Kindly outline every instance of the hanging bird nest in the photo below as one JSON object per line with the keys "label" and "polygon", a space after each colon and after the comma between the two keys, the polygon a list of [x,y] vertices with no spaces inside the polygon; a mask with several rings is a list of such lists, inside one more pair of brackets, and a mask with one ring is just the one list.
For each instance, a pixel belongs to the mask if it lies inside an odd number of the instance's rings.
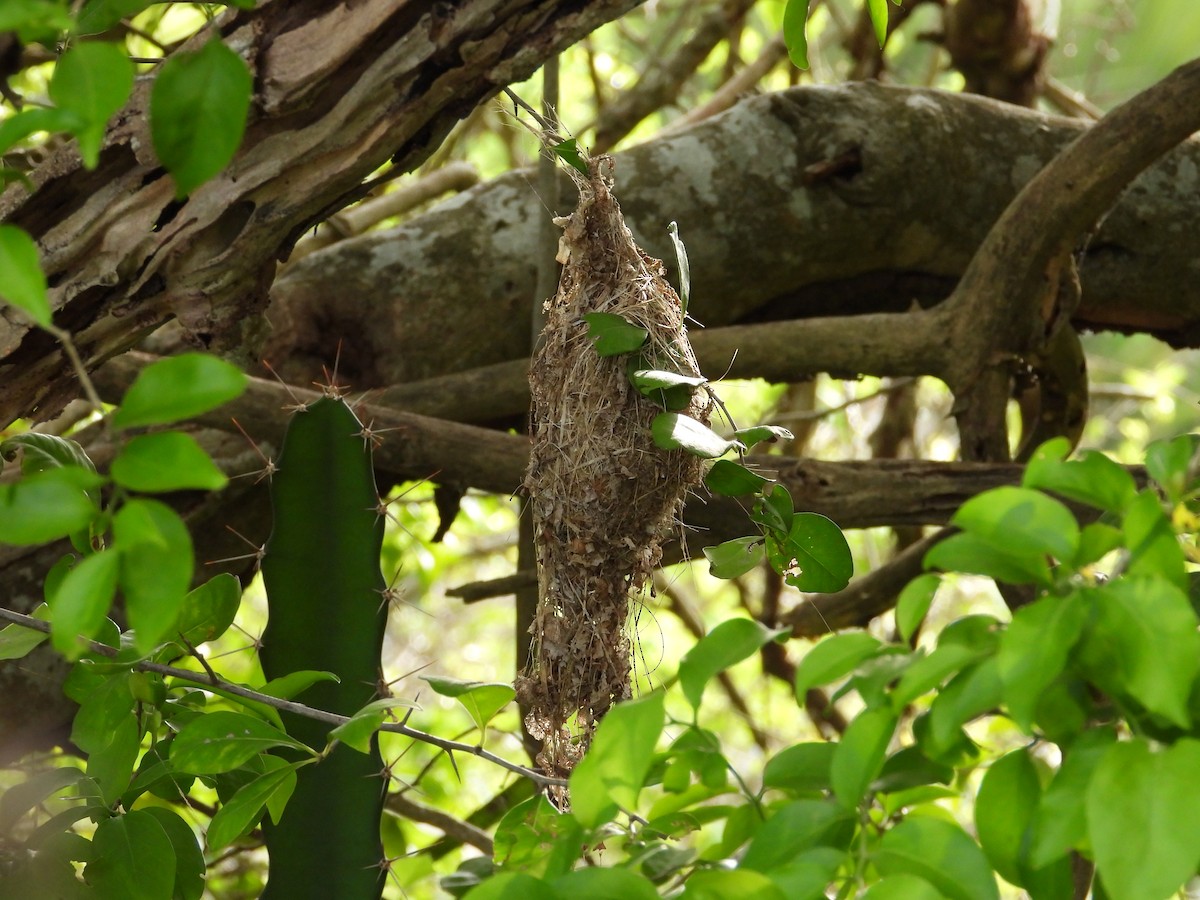
{"label": "hanging bird nest", "polygon": [[[640,393],[630,381],[631,358],[637,368],[667,369],[696,378],[700,373],[685,332],[681,301],[664,276],[664,266],[637,247],[612,193],[610,158],[586,159],[587,177],[576,175],[581,197],[573,215],[555,220],[564,230],[557,259],[564,265],[556,297],[547,302],[545,327],[530,369],[532,454],[524,484],[532,505],[539,573],[539,601],[528,668],[516,681],[530,733],[544,743],[538,762],[551,775],[567,775],[582,756],[598,721],[615,702],[630,696],[631,645],[627,629],[632,595],[643,588],[661,558],[661,543],[678,525],[687,489],[699,480],[699,460],[683,450],[662,450],[653,443],[651,424],[662,408]],[[615,314],[648,332],[639,352],[601,357],[583,315],[594,312]],[[681,412],[707,424],[710,401],[706,391],[697,389]]]}

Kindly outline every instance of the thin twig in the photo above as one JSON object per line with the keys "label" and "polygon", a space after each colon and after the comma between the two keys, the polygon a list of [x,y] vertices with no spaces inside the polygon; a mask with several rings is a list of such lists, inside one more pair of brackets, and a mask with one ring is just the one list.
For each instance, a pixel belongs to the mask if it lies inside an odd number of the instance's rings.
{"label": "thin twig", "polygon": [[[349,717],[307,706],[297,702],[274,697],[243,686],[204,674],[146,660],[131,662],[131,668],[176,678],[203,686],[212,686],[232,695],[273,707],[278,710],[337,726],[350,721]],[[445,739],[399,723],[384,723],[379,730],[399,734],[450,752],[455,751],[478,757],[529,779],[542,786],[566,786],[566,780],[546,776],[541,773],[504,759],[479,746]],[[50,633],[50,623],[0,607],[0,619],[46,634]],[[91,651],[110,658],[118,656],[118,650],[90,639],[86,644]]]}

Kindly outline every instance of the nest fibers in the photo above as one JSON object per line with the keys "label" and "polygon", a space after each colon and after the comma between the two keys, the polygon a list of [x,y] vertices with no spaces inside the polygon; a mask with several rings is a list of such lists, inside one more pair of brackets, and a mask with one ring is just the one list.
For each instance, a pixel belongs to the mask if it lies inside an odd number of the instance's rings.
{"label": "nest fibers", "polygon": [[[637,247],[611,192],[611,161],[604,157],[588,161],[589,177],[577,176],[581,198],[573,215],[555,221],[564,228],[558,259],[564,266],[556,296],[547,303],[547,321],[530,372],[532,453],[524,484],[532,503],[539,570],[539,600],[528,670],[517,679],[518,694],[528,710],[526,726],[544,745],[538,761],[549,774],[566,775],[582,755],[596,724],[614,702],[630,696],[631,647],[627,630],[631,594],[642,589],[661,558],[661,541],[676,527],[685,494],[699,478],[699,460],[682,450],[662,450],[652,442],[651,423],[661,408],[639,393],[629,379],[631,354],[599,357],[582,315],[599,311],[618,315],[649,332],[637,366],[700,375],[685,331],[681,301],[664,277],[663,265]],[[707,424],[710,399],[701,388],[681,412]]]}

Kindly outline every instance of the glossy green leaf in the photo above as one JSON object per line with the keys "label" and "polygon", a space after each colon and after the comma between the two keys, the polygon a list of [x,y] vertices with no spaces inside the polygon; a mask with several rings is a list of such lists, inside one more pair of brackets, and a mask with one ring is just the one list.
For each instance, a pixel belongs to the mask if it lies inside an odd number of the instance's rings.
{"label": "glossy green leaf", "polygon": [[929,717],[929,737],[933,742],[932,751],[934,755],[950,750],[960,734],[961,727],[980,715],[999,707],[1004,695],[1004,686],[999,674],[999,665],[995,656],[989,656],[977,663],[969,664],[956,675],[940,690],[930,706]]}
{"label": "glossy green leaf", "polygon": [[465,895],[464,900],[534,900],[534,898],[557,898],[546,883],[532,876],[522,872],[502,872],[473,888]]}
{"label": "glossy green leaf", "polygon": [[595,344],[598,355],[602,357],[614,356],[635,351],[644,346],[649,333],[643,328],[632,324],[619,315],[609,313],[593,312],[584,314],[583,317],[588,326],[588,336]]}
{"label": "glossy green leaf", "polygon": [[652,423],[652,433],[655,445],[663,449],[682,449],[700,458],[715,458],[742,446],[739,442],[722,438],[708,427],[690,416],[671,412],[658,413]]}
{"label": "glossy green leaf", "polygon": [[679,294],[681,301],[682,312],[686,315],[690,299],[691,289],[690,266],[685,247],[680,235],[677,223],[673,221],[668,224],[668,232],[676,257],[680,288]]}
{"label": "glossy green leaf", "polygon": [[88,756],[86,773],[99,787],[102,801],[105,806],[112,806],[126,790],[132,778],[140,747],[140,735],[137,718],[127,715],[118,722],[115,728],[107,735],[104,745],[93,749]]}
{"label": "glossy green leaf", "polygon": [[245,714],[226,711],[217,711],[204,714],[189,723],[176,735],[171,748],[170,761],[175,771],[199,774],[218,774],[238,768],[262,752],[280,746],[292,747],[312,754],[308,748],[288,735],[259,719]]}
{"label": "glossy green leaf", "polygon": [[96,166],[108,119],[123,107],[133,86],[134,68],[128,57],[116,44],[98,41],[78,42],[59,58],[49,85],[49,95],[56,105],[77,115],[82,125],[74,129],[84,163],[89,169]]}
{"label": "glossy green leaf", "polygon": [[678,895],[679,900],[727,900],[732,897],[741,900],[788,900],[782,889],[775,885],[767,875],[750,869],[707,869],[695,872],[685,881],[683,893]]}
{"label": "glossy green leaf", "polygon": [[1093,506],[1106,511],[1119,512],[1132,500],[1136,493],[1135,482],[1127,470],[1103,454],[1096,451],[1087,451],[1077,460],[1064,460],[1065,455],[1069,452],[1069,442],[1064,438],[1057,438],[1037,449],[1030,460],[1022,477],[1022,486],[1054,492],[1068,499]]}
{"label": "glossy green leaf", "polygon": [[113,548],[120,553],[120,582],[129,623],[135,634],[135,645],[139,652],[148,653],[174,629],[190,588],[194,563],[192,543],[185,524],[173,510],[158,501],[138,499],[126,502],[113,518]]}
{"label": "glossy green leaf", "polygon": [[1095,680],[1106,689],[1131,696],[1149,710],[1184,728],[1191,724],[1188,702],[1193,682],[1200,671],[1200,623],[1185,593],[1164,579],[1153,577],[1126,576],[1087,590],[1084,597],[1094,609],[1092,625],[1083,643],[1083,658]]}
{"label": "glossy green leaf", "polygon": [[979,846],[958,826],[940,819],[916,816],[910,816],[885,833],[873,860],[884,877],[902,874],[915,875],[930,883],[946,897],[952,900],[999,900],[999,893],[991,867]]}
{"label": "glossy green leaf", "polygon": [[730,460],[719,459],[711,466],[704,479],[705,485],[715,494],[727,496],[742,496],[758,493],[770,480],[750,470],[745,466]]}
{"label": "glossy green leaf", "polygon": [[241,601],[241,585],[236,577],[226,572],[215,576],[189,592],[185,597],[175,624],[175,633],[180,634],[194,647],[220,637],[232,624]]}
{"label": "glossy green leaf", "polygon": [[777,484],[756,502],[751,514],[751,519],[761,525],[768,531],[774,533],[778,540],[784,540],[790,531],[795,513],[791,494],[783,484]]}
{"label": "glossy green leaf", "polygon": [[755,620],[745,618],[734,618],[721,623],[694,645],[681,660],[678,673],[682,691],[693,709],[699,709],[707,683],[720,672],[758,652],[765,644],[790,634],[790,628],[770,629]]}
{"label": "glossy green leaf", "polygon": [[203,854],[191,826],[172,810],[157,806],[147,806],[143,810],[153,817],[163,829],[173,847],[175,858],[174,888],[171,900],[201,900],[204,894],[206,866]]}
{"label": "glossy green leaf", "polygon": [[46,278],[41,268],[37,245],[25,231],[12,225],[0,224],[0,298],[25,312],[38,325],[44,327],[51,324],[51,312],[48,299]]}
{"label": "glossy green leaf", "polygon": [[0,543],[27,545],[47,543],[86,529],[100,512],[90,494],[104,481],[95,472],[71,466],[34,473],[9,484],[0,485]]}
{"label": "glossy green leaf", "polygon": [[340,682],[338,676],[331,672],[315,670],[300,670],[268,681],[258,690],[263,694],[282,699],[293,699],[315,684],[322,682]]}
{"label": "glossy green leaf", "polygon": [[213,409],[239,396],[244,390],[247,383],[245,375],[235,367],[215,357],[198,353],[187,353],[157,361],[141,371],[125,395],[121,405],[113,414],[112,423],[115,428],[124,429],[176,422],[196,416]]}
{"label": "glossy green leaf", "polygon": [[100,820],[93,837],[94,856],[85,869],[85,878],[92,888],[91,895],[101,900],[165,900],[172,897],[175,883],[175,852],[170,839],[156,818],[145,810],[135,810],[128,813]]}
{"label": "glossy green leaf", "polygon": [[1005,755],[987,769],[976,798],[974,814],[976,831],[980,844],[993,867],[1004,879],[1017,886],[1025,886],[1025,859],[1032,823],[1040,800],[1041,788],[1037,772],[1027,748],[1021,748]]}
{"label": "glossy green leaf", "polygon": [[111,465],[112,478],[120,485],[134,491],[150,493],[183,490],[218,490],[226,486],[228,480],[209,456],[190,435],[173,431],[135,436],[123,448]]}
{"label": "glossy green leaf", "polygon": [[910,581],[903,589],[897,602],[895,615],[897,628],[903,640],[911,641],[923,622],[941,582],[940,576],[927,572]]}
{"label": "glossy green leaf", "polygon": [[134,699],[128,686],[129,672],[106,675],[76,667],[68,678],[64,691],[73,699],[81,704],[72,724],[70,741],[86,753],[91,753],[107,745],[120,722],[130,717],[134,707]]}
{"label": "glossy green leaf", "polygon": [[607,822],[616,812],[618,807],[633,808],[653,760],[653,752],[664,724],[664,695],[660,690],[646,696],[618,704],[609,711],[598,727],[590,748],[569,777],[573,816],[586,828],[593,829]]}
{"label": "glossy green leaf", "polygon": [[1098,522],[1093,522],[1083,528],[1080,535],[1080,543],[1076,558],[1073,562],[1074,566],[1079,569],[1097,562],[1106,555],[1122,546],[1124,539],[1122,531],[1112,526]]}
{"label": "glossy green leaf", "polygon": [[557,896],[574,900],[612,900],[617,897],[623,900],[657,900],[659,893],[650,881],[626,868],[584,867],[567,873],[551,881],[551,885]]}
{"label": "glossy green leaf", "polygon": [[794,434],[789,430],[781,426],[759,425],[742,429],[738,429],[735,433],[735,437],[744,443],[747,448],[751,448],[762,442],[773,443],[780,441],[789,441],[794,439]]}
{"label": "glossy green leaf", "polygon": [[96,468],[79,443],[71,439],[37,432],[25,432],[8,438],[0,443],[0,456],[9,461],[21,456],[21,472],[27,475],[68,466],[73,466],[94,472]]}
{"label": "glossy green leaf", "polygon": [[784,865],[802,852],[818,844],[836,827],[853,820],[846,811],[832,802],[815,800],[799,800],[785,805],[776,810],[752,839],[740,863],[743,868],[767,872]]}
{"label": "glossy green leaf", "polygon": [[1184,554],[1170,521],[1164,513],[1157,495],[1151,490],[1144,490],[1128,504],[1122,524],[1130,557],[1126,572],[1130,575],[1146,575],[1166,578],[1182,590],[1188,587]]}
{"label": "glossy green leaf", "polygon": [[630,377],[631,382],[638,391],[645,395],[650,395],[656,391],[679,387],[694,388],[705,384],[707,380],[701,376],[691,376],[668,370],[639,368],[635,370]]}
{"label": "glossy green leaf", "polygon": [[49,31],[58,31],[70,28],[73,22],[65,3],[52,0],[6,0],[0,7],[0,30],[45,29]]}
{"label": "glossy green leaf", "polygon": [[515,692],[511,684],[505,683],[466,681],[446,677],[430,676],[422,676],[422,680],[426,681],[440,695],[455,698],[462,704],[480,730],[484,730],[491,719],[514,699]]}
{"label": "glossy green leaf", "polygon": [[942,632],[935,650],[926,656],[916,658],[903,674],[892,692],[892,705],[898,712],[919,697],[941,685],[945,680],[980,659],[993,654],[999,638],[992,630],[996,620],[986,616],[971,616],[958,620]]}
{"label": "glossy green leaf", "polygon": [[77,786],[85,773],[73,766],[63,766],[37,772],[10,786],[0,796],[0,833],[8,834],[16,824],[28,813],[36,809],[44,802],[66,790]]}
{"label": "glossy green leaf", "polygon": [[252,88],[252,76],[240,56],[214,36],[200,51],[171,54],[160,67],[152,89],[150,105],[151,133],[156,154],[175,179],[177,198],[183,198],[204,182],[221,172],[232,159],[241,142],[247,120]]}
{"label": "glossy green leaf", "polygon": [[718,545],[703,548],[703,552],[710,565],[710,574],[716,578],[727,579],[736,578],[750,571],[759,565],[765,557],[765,550],[762,537],[751,536],[728,541]]}
{"label": "glossy green leaf", "polygon": [[587,165],[580,154],[578,148],[577,139],[569,138],[551,147],[552,151],[562,160],[586,176],[589,175]]}
{"label": "glossy green leaf", "polygon": [[120,569],[120,555],[111,551],[103,551],[82,559],[66,576],[51,602],[52,642],[55,649],[71,660],[77,659],[86,649],[85,641],[95,636],[104,622],[114,598]]}
{"label": "glossy green leaf", "polygon": [[231,844],[250,829],[258,820],[271,797],[295,777],[296,770],[308,761],[302,761],[273,769],[257,777],[242,787],[220,807],[211,820],[206,835],[206,842],[209,853],[216,853]]}
{"label": "glossy green leaf", "polygon": [[987,491],[966,501],[951,519],[953,524],[995,546],[1005,548],[1017,556],[1048,554],[1060,560],[1073,560],[1078,546],[1079,527],[1074,516],[1066,506],[1041,492],[1023,488],[1005,486]]}
{"label": "glossy green leaf", "polygon": [[896,874],[883,879],[870,886],[866,893],[862,895],[862,900],[942,900],[945,896],[926,880],[911,874]]}
{"label": "glossy green leaf", "polygon": [[869,785],[879,774],[897,723],[897,717],[888,709],[868,709],[861,712],[850,724],[838,743],[832,759],[830,775],[833,792],[844,808],[854,810],[865,795]]}
{"label": "glossy green leaf", "polygon": [[888,33],[888,0],[867,0],[867,9],[872,22],[876,39],[880,48],[884,46]]}
{"label": "glossy green leaf", "polygon": [[797,67],[801,69],[808,69],[806,26],[808,15],[809,0],[787,0],[785,8],[783,23],[783,33],[790,60]]}
{"label": "glossy green leaf", "polygon": [[1044,691],[1063,671],[1068,657],[1080,637],[1088,615],[1087,606],[1076,593],[1063,597],[1046,597],[1018,610],[1001,638],[997,658],[998,672],[1003,683],[1005,703],[1015,722],[1027,732],[1031,729],[1038,703]]}
{"label": "glossy green leaf", "polygon": [[1200,818],[1195,814],[1200,805],[1200,743],[1187,737],[1156,753],[1143,738],[1112,745],[1106,750],[1091,779],[1086,801],[1088,830],[1100,880],[1110,896],[1124,900],[1161,900],[1177,892],[1195,873],[1200,861]]}
{"label": "glossy green leaf", "polygon": [[[49,635],[41,631],[12,623],[0,629],[0,661],[7,660],[21,659],[35,648],[48,639]],[[50,617],[49,607],[41,603],[32,613],[33,617],[43,621],[48,621]]]}
{"label": "glossy green leaf", "polygon": [[802,792],[810,792],[830,789],[830,768],[836,744],[825,742],[806,742],[791,746],[777,753],[766,762],[763,773],[763,787]]}
{"label": "glossy green leaf", "polygon": [[848,544],[840,528],[824,515],[806,512],[794,514],[786,540],[779,541],[772,535],[767,540],[768,557],[774,566],[785,575],[785,582],[801,591],[831,593],[841,590],[847,586],[853,574],[853,558]]}
{"label": "glossy green leaf", "polygon": [[362,753],[371,753],[371,738],[384,722],[389,711],[397,707],[416,708],[416,704],[405,699],[393,697],[385,697],[368,703],[345,722],[333,729],[329,736],[350,746]]}
{"label": "glossy green leaf", "polygon": [[795,683],[796,696],[802,707],[808,690],[840,680],[852,672],[864,661],[877,654],[882,646],[879,640],[865,632],[845,632],[830,636],[811,648],[801,660],[796,670]]}
{"label": "glossy green leaf", "polygon": [[1012,584],[1036,584],[1048,586],[1053,582],[1049,564],[1043,553],[1024,553],[1002,544],[998,544],[970,533],[958,533],[938,542],[926,553],[923,566],[950,572],[958,572],[981,575]]}

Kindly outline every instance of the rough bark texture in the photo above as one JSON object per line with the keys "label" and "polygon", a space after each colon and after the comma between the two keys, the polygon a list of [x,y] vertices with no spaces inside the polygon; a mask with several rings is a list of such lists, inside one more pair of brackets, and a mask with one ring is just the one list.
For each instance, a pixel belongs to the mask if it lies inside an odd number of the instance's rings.
{"label": "rough bark texture", "polygon": [[[677,220],[692,263],[692,315],[707,327],[772,318],[841,315],[911,308],[914,301],[933,302],[948,295],[985,235],[1020,188],[1088,124],[1019,109],[982,98],[870,84],[798,88],[748,101],[683,133],[619,153],[616,188],[634,235],[650,254],[671,259],[665,224]],[[272,289],[271,320],[276,329],[267,358],[288,361],[299,378],[332,361],[338,337],[347,340],[341,363],[357,368],[355,384],[396,384],[529,355],[528,313],[535,280],[532,251],[540,207],[528,173],[516,172],[480,186],[395,229],[346,241],[292,266]],[[1149,332],[1179,347],[1200,343],[1200,265],[1189,237],[1200,228],[1200,144],[1191,141],[1168,154],[1133,183],[1090,241],[1079,265],[1083,299],[1073,319],[1077,328]],[[856,149],[843,169],[822,178],[809,168]],[[857,370],[872,371],[872,358],[863,354]],[[575,202],[568,188],[563,206]]]}
{"label": "rough bark texture", "polygon": [[[174,185],[153,155],[146,114],[152,78],[140,78],[129,104],[116,118],[95,171],[85,171],[71,145],[32,172],[33,193],[18,184],[0,196],[0,218],[25,228],[40,242],[57,324],[70,329],[90,366],[122,351],[169,318],[177,318],[191,343],[230,350],[252,345],[276,263],[304,231],[361,194],[364,179],[389,160],[402,172],[423,161],[456,122],[503,86],[528,76],[550,55],[635,5],[638,0],[476,0],[436,3],[389,0],[265,0],[255,10],[222,16],[213,27],[243,57],[254,75],[255,96],[243,146],[228,168],[181,203],[174,200]],[[20,317],[0,311],[0,375],[5,385],[0,411],[3,424],[21,415],[51,415],[72,389],[62,359],[49,340]],[[189,43],[195,47],[212,36],[207,29]]]}

